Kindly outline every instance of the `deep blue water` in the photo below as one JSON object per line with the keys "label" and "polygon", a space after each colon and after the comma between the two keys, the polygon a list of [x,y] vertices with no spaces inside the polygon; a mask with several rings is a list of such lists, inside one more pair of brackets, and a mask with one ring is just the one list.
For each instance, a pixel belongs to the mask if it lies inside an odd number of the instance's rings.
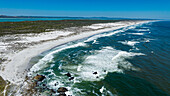
{"label": "deep blue water", "polygon": [[[82,19],[97,20],[122,20],[126,19],[130,20],[130,18],[114,18],[100,17],[61,17],[57,18],[0,18],[0,22],[15,22],[28,21],[32,21],[47,20],[78,20]],[[133,18],[132,20],[134,20]]]}
{"label": "deep blue water", "polygon": [[[86,38],[79,40],[70,42],[56,47],[41,54],[37,57],[31,60],[36,63],[31,69],[30,75],[34,76],[37,74],[41,74],[47,77],[40,85],[40,88],[44,88],[41,85],[46,84],[48,88],[56,90],[60,87],[66,87],[70,90],[67,94],[71,95],[80,96],[169,96],[170,92],[170,77],[170,70],[169,72],[170,64],[170,21],[157,21],[143,24],[130,26],[128,27],[99,34]],[[69,78],[65,75],[68,71],[75,78],[70,81]],[[46,90],[49,90],[45,88],[41,90],[43,94],[48,94]]]}

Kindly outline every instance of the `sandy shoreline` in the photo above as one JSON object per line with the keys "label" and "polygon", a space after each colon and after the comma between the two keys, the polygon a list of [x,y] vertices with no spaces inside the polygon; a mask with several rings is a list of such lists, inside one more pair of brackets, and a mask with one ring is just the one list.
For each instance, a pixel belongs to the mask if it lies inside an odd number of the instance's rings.
{"label": "sandy shoreline", "polygon": [[[111,26],[110,28],[101,28],[100,26],[100,29],[95,31],[81,32],[78,34],[64,37],[60,38],[57,40],[49,40],[49,41],[34,45],[27,48],[23,50],[18,52],[15,54],[11,54],[9,58],[10,60],[11,61],[6,64],[2,64],[4,67],[5,65],[4,70],[0,70],[0,75],[4,80],[8,80],[10,82],[14,84],[18,84],[22,83],[25,79],[27,72],[26,70],[30,67],[29,62],[31,59],[32,58],[42,53],[43,52],[52,48],[59,45],[72,41],[85,38],[93,35],[109,31],[115,30],[120,28],[125,27],[132,25],[140,24],[150,22],[148,21],[122,21],[120,22],[115,22],[113,25],[115,24],[115,26]],[[89,27],[92,28],[94,28],[94,26]],[[120,27],[119,23],[120,24],[122,25]],[[84,27],[88,27],[90,26],[86,26]],[[118,25],[116,25],[117,23]]]}

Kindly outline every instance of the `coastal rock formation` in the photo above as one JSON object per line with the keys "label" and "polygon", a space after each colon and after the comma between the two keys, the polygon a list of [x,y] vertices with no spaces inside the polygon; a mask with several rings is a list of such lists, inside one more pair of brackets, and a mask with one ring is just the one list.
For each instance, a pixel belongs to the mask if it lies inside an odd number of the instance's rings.
{"label": "coastal rock formation", "polygon": [[37,81],[41,81],[45,79],[46,77],[42,75],[38,75],[37,73],[37,77],[36,75],[33,79]]}
{"label": "coastal rock formation", "polygon": [[50,89],[51,94],[52,93],[56,93],[57,92],[53,89]]}
{"label": "coastal rock formation", "polygon": [[69,80],[73,80],[74,78],[75,77],[70,77]]}
{"label": "coastal rock formation", "polygon": [[64,87],[59,87],[61,88],[58,88],[57,92],[59,93],[63,93],[67,91],[68,91],[68,89]]}
{"label": "coastal rock formation", "polygon": [[59,87],[61,88],[58,88],[57,92],[60,94],[57,96],[66,96],[65,92],[69,90],[68,89],[64,87]]}
{"label": "coastal rock formation", "polygon": [[68,72],[69,73],[65,74],[66,76],[71,77],[71,74]]}
{"label": "coastal rock formation", "polygon": [[60,94],[57,96],[68,96],[64,93]]}
{"label": "coastal rock formation", "polygon": [[94,72],[92,73],[96,75],[97,73],[98,72]]}

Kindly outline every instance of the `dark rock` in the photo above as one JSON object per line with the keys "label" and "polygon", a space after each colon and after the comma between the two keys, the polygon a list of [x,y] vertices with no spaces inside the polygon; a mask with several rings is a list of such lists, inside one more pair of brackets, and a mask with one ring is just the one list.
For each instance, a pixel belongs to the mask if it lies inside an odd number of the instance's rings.
{"label": "dark rock", "polygon": [[58,88],[57,92],[59,93],[63,93],[67,91],[68,91],[68,89],[64,87],[59,87],[61,88]]}
{"label": "dark rock", "polygon": [[103,71],[106,72],[106,70]]}
{"label": "dark rock", "polygon": [[97,73],[98,72],[94,72],[92,73],[96,75]]}
{"label": "dark rock", "polygon": [[69,80],[73,80],[74,78],[75,77],[70,77]]}
{"label": "dark rock", "polygon": [[54,85],[55,86],[57,86],[56,82]]}
{"label": "dark rock", "polygon": [[53,89],[49,90],[52,92],[50,93],[55,93],[57,92]]}
{"label": "dark rock", "polygon": [[66,96],[66,94],[64,93],[62,93],[57,96]]}
{"label": "dark rock", "polygon": [[98,76],[95,78],[100,78]]}
{"label": "dark rock", "polygon": [[71,77],[71,74],[68,72],[69,73],[65,74],[66,76]]}
{"label": "dark rock", "polygon": [[37,81],[41,81],[45,79],[46,77],[42,75],[38,75],[33,78],[33,79]]}
{"label": "dark rock", "polygon": [[43,86],[46,86],[46,84],[43,84]]}

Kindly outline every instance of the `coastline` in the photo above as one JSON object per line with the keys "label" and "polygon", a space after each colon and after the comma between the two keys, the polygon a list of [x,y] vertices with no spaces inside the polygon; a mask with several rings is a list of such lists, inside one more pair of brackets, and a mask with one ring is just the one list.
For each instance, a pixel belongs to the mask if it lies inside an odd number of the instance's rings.
{"label": "coastline", "polygon": [[42,42],[42,43],[31,46],[27,47],[29,48],[23,49],[23,50],[11,55],[10,58],[11,61],[6,64],[1,64],[5,66],[5,68],[2,72],[2,70],[0,70],[0,77],[1,75],[4,80],[7,80],[12,83],[18,85],[24,81],[27,73],[26,69],[27,70],[29,69],[31,65],[29,63],[30,59],[40,54],[45,51],[60,45],[68,42],[77,40],[89,37],[90,36],[101,33],[114,30],[125,27],[133,25],[145,23],[149,22],[151,21],[119,21],[121,22],[116,22],[113,24],[120,23],[122,24],[122,26],[118,26],[118,25],[113,27],[113,26],[109,28],[105,28],[93,31],[84,32],[80,32],[79,34],[68,36],[63,37],[56,40],[50,40],[46,42]]}

